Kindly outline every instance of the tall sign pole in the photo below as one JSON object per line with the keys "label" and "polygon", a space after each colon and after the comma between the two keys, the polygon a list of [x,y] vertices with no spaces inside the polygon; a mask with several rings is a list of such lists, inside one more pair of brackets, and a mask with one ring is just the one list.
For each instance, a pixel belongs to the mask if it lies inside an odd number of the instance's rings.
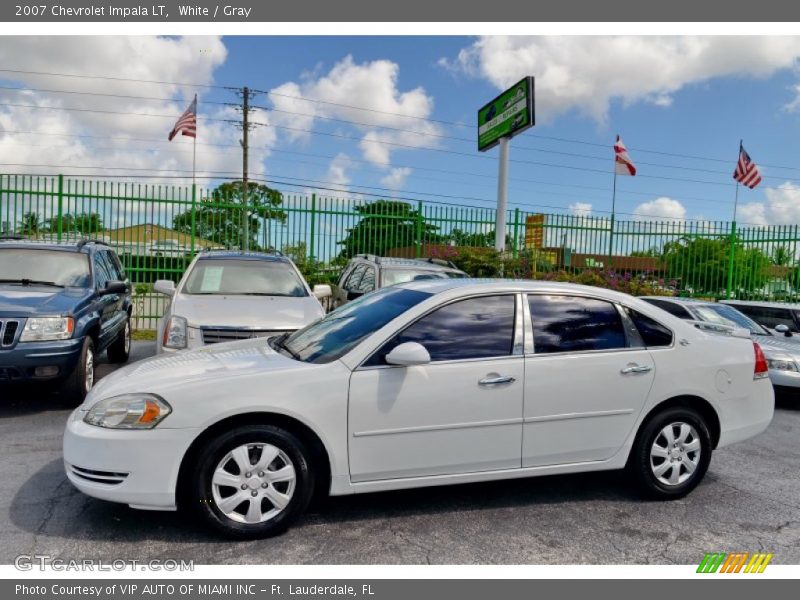
{"label": "tall sign pole", "polygon": [[505,241],[507,206],[508,170],[510,137],[502,137],[499,143],[500,154],[499,159],[497,200],[495,236],[495,249],[499,252],[505,251]]}
{"label": "tall sign pole", "polygon": [[485,151],[499,145],[500,149],[498,172],[498,183],[497,206],[495,225],[495,247],[498,252],[506,251],[507,207],[507,199],[510,139],[534,125],[535,120],[534,107],[534,78],[529,76],[521,80],[478,110],[478,151]]}

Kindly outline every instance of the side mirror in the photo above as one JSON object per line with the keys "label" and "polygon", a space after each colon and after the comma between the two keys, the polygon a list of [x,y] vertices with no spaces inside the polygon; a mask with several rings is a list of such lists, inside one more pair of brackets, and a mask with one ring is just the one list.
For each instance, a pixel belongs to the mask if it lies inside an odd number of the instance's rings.
{"label": "side mirror", "polygon": [[421,365],[430,363],[431,359],[430,355],[424,346],[416,342],[406,342],[397,346],[385,356],[386,363],[393,365],[408,366]]}
{"label": "side mirror", "polygon": [[123,294],[128,291],[128,287],[126,283],[122,281],[111,280],[107,281],[105,286],[100,292],[101,295],[106,295]]}
{"label": "side mirror", "polygon": [[357,299],[358,298],[364,295],[364,292],[352,290],[348,290],[347,293],[347,299],[348,301]]}
{"label": "side mirror", "polygon": [[313,286],[313,293],[315,297],[319,300],[332,296],[332,290],[330,285],[326,284],[318,284]]}
{"label": "side mirror", "polygon": [[154,291],[168,296],[173,296],[176,290],[174,281],[168,280],[157,280],[154,285]]}
{"label": "side mirror", "polygon": [[792,333],[788,326],[784,324],[779,324],[774,327],[776,332],[784,334],[785,337],[792,337]]}

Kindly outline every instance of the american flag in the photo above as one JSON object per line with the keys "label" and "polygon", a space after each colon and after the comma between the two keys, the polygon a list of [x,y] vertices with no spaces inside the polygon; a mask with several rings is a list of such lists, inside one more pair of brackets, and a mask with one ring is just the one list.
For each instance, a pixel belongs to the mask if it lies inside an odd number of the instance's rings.
{"label": "american flag", "polygon": [[636,168],[631,159],[626,148],[619,135],[617,135],[615,145],[614,143],[615,159],[615,172],[617,175],[632,176],[636,175]]}
{"label": "american flag", "polygon": [[740,142],[740,148],[739,157],[736,168],[733,175],[734,179],[751,189],[755,188],[762,180],[758,167],[752,160]]}
{"label": "american flag", "polygon": [[183,114],[178,119],[168,137],[169,142],[180,132],[184,136],[196,138],[197,124],[197,95],[195,95],[194,100]]}

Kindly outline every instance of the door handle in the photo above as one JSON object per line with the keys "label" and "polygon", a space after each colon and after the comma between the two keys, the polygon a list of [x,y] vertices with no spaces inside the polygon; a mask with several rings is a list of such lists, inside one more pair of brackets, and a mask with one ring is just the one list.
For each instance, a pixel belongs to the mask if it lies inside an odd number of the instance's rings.
{"label": "door handle", "polygon": [[511,376],[496,376],[494,377],[489,377],[479,380],[479,385],[484,386],[489,386],[503,384],[511,383],[515,382],[515,378]]}
{"label": "door handle", "polygon": [[634,365],[621,369],[621,374],[641,373],[645,373],[651,371],[653,367],[646,365],[641,366],[637,365]]}

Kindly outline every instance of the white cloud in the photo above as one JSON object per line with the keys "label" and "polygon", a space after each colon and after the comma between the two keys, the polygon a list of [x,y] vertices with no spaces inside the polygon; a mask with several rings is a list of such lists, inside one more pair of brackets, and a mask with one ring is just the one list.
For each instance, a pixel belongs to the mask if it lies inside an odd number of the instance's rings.
{"label": "white cloud", "polygon": [[737,219],[740,223],[754,225],[781,225],[796,224],[800,222],[800,186],[790,182],[786,182],[776,187],[769,187],[765,188],[766,203],[758,202],[743,204],[739,206]]}
{"label": "white cloud", "polygon": [[341,187],[347,186],[352,181],[347,171],[348,169],[352,168],[353,162],[347,154],[343,153],[339,153],[330,162],[326,178],[326,181]]}
{"label": "white cloud", "polygon": [[[428,120],[433,110],[433,99],[421,86],[402,92],[398,86],[399,64],[388,60],[378,60],[357,64],[350,55],[333,66],[329,72],[321,75],[317,72],[305,74],[299,82],[287,82],[273,89],[270,98],[274,106],[273,123],[291,129],[282,129],[282,134],[291,141],[306,140],[311,136],[306,130],[312,129],[319,118],[338,119],[355,122],[345,126],[354,128],[361,139],[359,145],[365,159],[376,165],[389,168],[392,152],[399,149],[436,147],[441,128]],[[354,106],[368,110],[358,110]]]}
{"label": "white cloud", "polygon": [[583,202],[575,202],[568,206],[570,213],[580,216],[587,216],[591,215],[592,211],[592,204]]}
{"label": "white cloud", "polygon": [[[659,106],[670,106],[674,93],[688,85],[726,76],[768,77],[778,70],[794,67],[800,55],[800,38],[773,36],[711,36],[707,37],[611,36],[486,36],[478,39],[470,46],[461,50],[455,60],[442,59],[439,64],[456,71],[483,78],[499,89],[504,89],[528,74],[536,77],[537,120],[550,121],[561,113],[576,109],[600,122],[605,120],[611,101],[617,99],[626,103],[649,102]],[[800,99],[788,105],[794,108],[800,107]]]}
{"label": "white cloud", "polygon": [[[192,141],[180,135],[170,143],[163,143],[178,116],[185,110],[197,88],[180,83],[212,84],[214,72],[227,58],[227,50],[219,36],[164,37],[144,36],[30,37],[0,37],[0,63],[10,69],[111,78],[57,77],[24,73],[4,74],[4,78],[19,87],[76,92],[67,94],[38,91],[15,92],[11,90],[0,90],[0,103],[81,109],[79,110],[51,110],[12,106],[0,107],[0,162],[56,165],[40,168],[17,165],[4,169],[19,172],[57,172],[118,175],[126,171],[108,167],[120,167],[135,172],[157,175],[180,174],[190,176],[192,165]],[[238,119],[237,113],[230,107],[213,107],[203,103],[203,88],[200,88],[197,159],[198,176],[214,172],[241,172],[241,154],[238,148],[207,147],[202,144],[237,144],[242,133],[233,125],[203,118]],[[262,164],[275,140],[274,131],[261,127],[251,131],[251,170],[255,173],[263,171]],[[252,117],[261,121],[270,117],[262,112]],[[47,132],[40,135],[20,133],[26,131]]]}
{"label": "white cloud", "polygon": [[685,220],[686,214],[686,209],[679,201],[666,197],[660,197],[651,201],[639,204],[634,210],[636,220]]}
{"label": "white cloud", "polygon": [[390,169],[390,172],[380,180],[380,183],[387,188],[393,190],[397,190],[403,187],[408,177],[412,172],[412,169],[407,167],[399,167]]}

